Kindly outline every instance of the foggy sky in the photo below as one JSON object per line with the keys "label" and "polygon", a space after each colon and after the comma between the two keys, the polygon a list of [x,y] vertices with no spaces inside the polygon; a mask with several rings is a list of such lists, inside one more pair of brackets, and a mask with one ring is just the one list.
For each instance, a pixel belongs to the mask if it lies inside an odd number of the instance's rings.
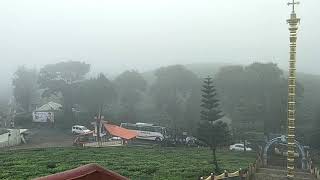
{"label": "foggy sky", "polygon": [[[127,69],[135,69],[143,71],[163,65],[174,64],[186,64],[202,62],[222,62],[247,64],[254,61],[265,62],[273,61],[279,64],[281,68],[287,68],[289,36],[288,27],[285,20],[289,17],[290,7],[286,6],[287,0],[0,0],[0,58],[1,62],[0,75],[12,73],[18,65],[26,65],[39,68],[46,64],[69,60],[79,60],[92,64],[93,70],[110,74],[114,74]],[[314,73],[318,74],[320,38],[320,10],[320,0],[301,0],[301,4],[297,8],[297,14],[302,19],[298,35],[298,71]]]}

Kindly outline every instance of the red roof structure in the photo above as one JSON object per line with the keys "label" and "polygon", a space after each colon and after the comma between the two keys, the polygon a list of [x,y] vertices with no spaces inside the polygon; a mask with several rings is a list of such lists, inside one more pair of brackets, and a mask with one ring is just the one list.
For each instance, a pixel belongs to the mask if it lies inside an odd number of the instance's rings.
{"label": "red roof structure", "polygon": [[96,164],[88,164],[75,169],[56,174],[38,178],[34,180],[129,180],[129,179],[109,170],[107,170]]}
{"label": "red roof structure", "polygon": [[104,122],[104,126],[109,133],[114,136],[120,137],[124,139],[129,140],[134,138],[138,136],[138,133],[135,131],[126,129],[118,126],[105,123]]}

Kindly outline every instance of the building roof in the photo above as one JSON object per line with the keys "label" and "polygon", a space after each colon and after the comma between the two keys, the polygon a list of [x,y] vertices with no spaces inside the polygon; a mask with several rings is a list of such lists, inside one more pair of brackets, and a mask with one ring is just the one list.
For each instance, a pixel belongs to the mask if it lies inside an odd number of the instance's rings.
{"label": "building roof", "polygon": [[46,104],[45,104],[42,106],[36,109],[35,111],[60,111],[62,109],[62,105],[54,102],[50,102]]}
{"label": "building roof", "polygon": [[112,171],[105,169],[100,166],[96,164],[87,164],[89,165],[85,165],[78,168],[48,176],[42,177],[35,179],[36,180],[95,180],[99,179],[112,180],[129,180],[129,179],[118,174]]}
{"label": "building roof", "polygon": [[128,139],[126,140],[132,139],[138,136],[138,133],[135,131],[126,129],[118,126],[105,123],[104,122],[104,126],[109,133],[114,136],[120,137],[124,139]]}

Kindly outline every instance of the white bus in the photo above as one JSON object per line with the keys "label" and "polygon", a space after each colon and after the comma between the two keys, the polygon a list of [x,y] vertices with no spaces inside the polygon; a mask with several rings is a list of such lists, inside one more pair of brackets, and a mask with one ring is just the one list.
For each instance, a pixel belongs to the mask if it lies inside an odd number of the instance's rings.
{"label": "white bus", "polygon": [[165,127],[158,126],[152,125],[154,124],[140,123],[133,124],[131,123],[121,123],[121,125],[120,126],[124,128],[137,131],[138,135],[137,138],[140,139],[157,141],[161,141],[164,140],[165,136],[167,131]]}

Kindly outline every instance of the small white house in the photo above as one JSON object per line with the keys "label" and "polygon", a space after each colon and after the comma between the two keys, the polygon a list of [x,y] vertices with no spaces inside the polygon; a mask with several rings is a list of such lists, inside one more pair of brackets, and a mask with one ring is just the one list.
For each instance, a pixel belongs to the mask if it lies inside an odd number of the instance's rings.
{"label": "small white house", "polygon": [[50,102],[36,109],[33,113],[33,122],[46,123],[54,123],[54,113],[62,110],[62,105],[54,102]]}

